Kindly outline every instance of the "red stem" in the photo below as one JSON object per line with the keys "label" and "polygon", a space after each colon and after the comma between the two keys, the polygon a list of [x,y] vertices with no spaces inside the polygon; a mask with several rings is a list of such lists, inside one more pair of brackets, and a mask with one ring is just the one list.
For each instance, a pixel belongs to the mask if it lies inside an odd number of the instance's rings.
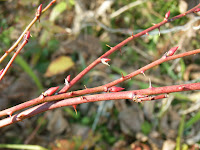
{"label": "red stem", "polygon": [[23,42],[18,49],[14,54],[8,63],[3,71],[0,75],[0,82],[4,76],[12,64],[14,60],[21,50],[28,42],[29,41],[25,40]]}
{"label": "red stem", "polygon": [[75,91],[61,94],[57,95],[49,96],[44,98],[40,96],[39,97],[28,101],[13,107],[0,111],[0,117],[3,116],[10,114],[9,115],[13,114],[15,112],[28,107],[41,103],[51,101],[60,100],[72,97],[88,94],[105,91],[105,89],[106,89],[120,83],[129,79],[141,73],[162,63],[167,61],[172,60],[183,57],[195,54],[200,53],[200,49],[196,49],[198,50],[195,50],[179,54],[172,56],[167,57],[163,57],[141,68],[131,73],[126,76],[122,77],[121,78],[107,84],[97,87],[84,89],[84,90]]}
{"label": "red stem", "polygon": [[[131,100],[138,95],[149,95],[160,94],[178,92],[196,90],[200,90],[200,83],[189,83],[191,84],[186,84],[169,86],[153,88],[144,89],[140,90],[126,91],[122,92],[108,93],[92,95],[82,97],[78,97],[66,99],[58,101],[47,102],[33,107],[20,113],[4,119],[0,121],[0,127],[2,127],[18,122],[43,112],[54,109],[66,106],[78,105],[79,104],[93,102],[111,100],[127,99],[131,99]],[[165,97],[162,95],[158,95],[153,98],[149,98],[148,100],[152,100],[161,98]],[[144,101],[147,100],[144,97]]]}
{"label": "red stem", "polygon": [[198,4],[198,5],[186,12],[182,14],[176,16],[170,19],[165,19],[159,23],[135,35],[133,35],[120,43],[114,47],[112,48],[100,57],[97,59],[87,67],[74,78],[70,83],[70,85],[67,85],[62,88],[59,92],[60,93],[64,93],[66,92],[76,83],[86,74],[93,68],[98,64],[101,62],[101,58],[105,58],[112,54],[114,52],[121,49],[122,47],[132,40],[143,35],[144,35],[149,32],[157,28],[159,29],[160,27],[161,26],[169,22],[173,21],[182,17],[186,15],[195,11],[196,9],[196,8],[200,7],[200,4]]}

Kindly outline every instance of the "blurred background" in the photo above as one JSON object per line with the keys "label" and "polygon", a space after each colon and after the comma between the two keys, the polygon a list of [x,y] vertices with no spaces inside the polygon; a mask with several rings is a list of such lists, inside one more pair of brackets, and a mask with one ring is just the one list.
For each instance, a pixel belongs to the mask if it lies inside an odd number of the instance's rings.
{"label": "blurred background", "polygon": [[[132,35],[152,26],[152,23],[158,23],[162,21],[166,13],[170,10],[170,17],[180,14],[199,4],[199,0],[78,0],[57,0],[57,2],[41,16],[40,21],[35,23],[30,31],[32,36],[0,84],[0,110],[13,106],[37,97],[48,88],[54,86],[64,87],[64,78],[70,74],[72,78],[97,58],[110,49],[106,44],[112,47]],[[16,144],[24,144],[39,145],[48,149],[57,150],[69,149],[100,150],[110,149],[115,150],[167,150],[180,149],[189,150],[198,149],[200,138],[200,110],[200,91],[191,91],[169,94],[169,98],[161,100],[141,103],[135,103],[129,100],[110,101],[82,104],[77,107],[77,116],[72,107],[66,107],[46,112],[12,125],[0,129],[0,143],[9,145]],[[125,75],[134,71],[160,58],[166,51],[175,46],[180,46],[176,54],[200,48],[199,39],[200,16],[197,12],[160,27],[160,37],[159,30],[155,30],[146,35],[132,41],[122,48],[122,55],[117,51],[110,56],[110,67],[100,64],[91,71],[70,90],[84,89],[84,85],[90,88],[108,83],[121,77],[121,72]],[[154,87],[179,84],[199,82],[200,68],[199,54],[164,63],[145,72],[146,76],[140,75],[119,85],[127,90],[131,90],[148,88],[150,78]],[[0,52],[1,56],[10,48],[34,17],[37,7],[42,3],[44,8],[51,0],[0,0]],[[10,58],[9,56],[1,65],[1,69],[6,65]]]}

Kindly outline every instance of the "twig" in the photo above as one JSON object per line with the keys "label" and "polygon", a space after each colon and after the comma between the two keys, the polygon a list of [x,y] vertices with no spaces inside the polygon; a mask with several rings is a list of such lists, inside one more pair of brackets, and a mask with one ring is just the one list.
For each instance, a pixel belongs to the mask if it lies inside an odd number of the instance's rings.
{"label": "twig", "polygon": [[[39,20],[39,19],[43,12],[44,13],[54,2],[55,4],[56,0],[52,0],[43,10],[40,11],[42,12],[38,17],[36,14],[33,20],[31,22],[25,29],[16,42],[8,49],[0,59],[0,63],[2,63],[2,62],[8,55],[10,53],[15,49],[23,38],[25,34],[29,29],[30,31],[30,29],[37,20]],[[39,8],[41,6],[40,4]],[[37,15],[37,12],[36,13]]]}
{"label": "twig", "polygon": [[[140,90],[136,90],[130,91],[120,92],[108,93],[92,95],[82,97],[78,97],[66,99],[58,101],[47,102],[33,107],[20,113],[4,119],[0,120],[0,127],[2,127],[18,122],[43,112],[54,109],[66,106],[71,106],[80,104],[84,103],[101,101],[112,100],[128,99],[133,100],[137,102],[142,102],[142,99],[140,99],[141,94],[142,95],[152,95],[170,93],[186,91],[195,90],[200,90],[200,83],[193,83],[189,84],[186,84],[169,86],[153,88],[144,89]],[[163,94],[162,96],[154,97],[153,101],[157,98],[163,97]],[[137,98],[141,100],[139,101],[134,100]]]}

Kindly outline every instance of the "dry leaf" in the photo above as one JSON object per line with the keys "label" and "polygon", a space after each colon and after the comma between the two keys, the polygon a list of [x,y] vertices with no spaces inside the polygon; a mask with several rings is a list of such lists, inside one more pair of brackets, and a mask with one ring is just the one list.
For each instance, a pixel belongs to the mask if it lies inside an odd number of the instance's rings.
{"label": "dry leaf", "polygon": [[58,74],[62,73],[68,70],[75,65],[74,64],[74,63],[70,57],[66,56],[61,56],[51,62],[47,69],[46,74],[45,72],[45,77],[51,77]]}

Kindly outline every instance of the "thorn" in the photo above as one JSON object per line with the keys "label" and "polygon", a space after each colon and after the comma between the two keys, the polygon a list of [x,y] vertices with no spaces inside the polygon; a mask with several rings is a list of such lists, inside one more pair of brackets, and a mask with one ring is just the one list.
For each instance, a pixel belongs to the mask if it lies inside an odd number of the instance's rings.
{"label": "thorn", "polygon": [[125,78],[122,72],[121,73],[122,78]]}
{"label": "thorn", "polygon": [[109,66],[111,66],[106,62],[109,61],[111,60],[107,58],[101,58],[102,65],[103,64]]}
{"label": "thorn", "polygon": [[74,109],[74,110],[76,113],[77,116],[77,110],[76,109],[77,105],[72,105]]}
{"label": "thorn", "polygon": [[151,83],[151,79],[149,77],[149,88],[152,89],[153,88]]}
{"label": "thorn", "polygon": [[149,36],[149,33],[147,31],[146,34],[147,35]]}
{"label": "thorn", "polygon": [[120,49],[119,47],[120,55],[122,55],[121,47]]}
{"label": "thorn", "polygon": [[157,25],[154,23],[152,23],[152,25]]}
{"label": "thorn", "polygon": [[106,46],[112,49],[114,47],[112,47],[107,44],[106,45]]}
{"label": "thorn", "polygon": [[143,76],[146,77],[145,73],[143,72],[145,71],[141,71],[141,74],[145,75]]}
{"label": "thorn", "polygon": [[161,33],[160,32],[160,27],[158,27],[159,33],[159,37]]}
{"label": "thorn", "polygon": [[134,34],[132,32],[132,37],[134,37]]}

